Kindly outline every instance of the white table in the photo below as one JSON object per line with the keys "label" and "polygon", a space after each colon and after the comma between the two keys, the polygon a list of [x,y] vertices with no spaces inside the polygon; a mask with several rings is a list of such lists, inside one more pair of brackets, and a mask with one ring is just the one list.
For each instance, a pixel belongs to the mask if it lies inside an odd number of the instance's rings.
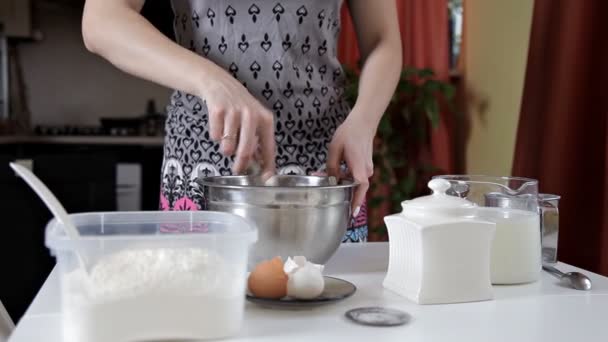
{"label": "white table", "polygon": [[[240,335],[230,341],[464,341],[469,342],[480,341],[549,341],[553,342],[592,341],[608,341],[608,278],[584,271],[593,281],[593,290],[589,292],[578,291],[560,285],[554,278],[543,271],[541,282],[524,285],[495,287],[495,300],[475,303],[419,306],[383,288],[382,283],[388,257],[388,245],[384,243],[363,244],[343,245],[326,268],[326,274],[335,275],[352,282],[359,288],[353,296],[339,303],[304,311],[269,310],[247,303],[244,325]],[[54,269],[25,315],[18,324],[9,342],[41,341],[52,342],[61,342],[58,281],[58,273]],[[412,316],[412,321],[405,326],[385,328],[354,325],[343,316],[348,309],[363,306],[385,306],[404,310]],[[565,271],[582,270],[560,263],[557,267]]]}

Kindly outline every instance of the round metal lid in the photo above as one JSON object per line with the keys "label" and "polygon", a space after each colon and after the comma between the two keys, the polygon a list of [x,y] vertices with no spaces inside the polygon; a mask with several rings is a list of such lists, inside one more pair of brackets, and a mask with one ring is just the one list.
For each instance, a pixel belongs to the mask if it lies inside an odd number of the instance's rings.
{"label": "round metal lid", "polygon": [[345,316],[352,321],[358,324],[370,326],[381,326],[386,327],[403,325],[407,323],[411,320],[411,316],[407,313],[403,311],[391,308],[377,307],[363,307],[350,310],[345,313]]}

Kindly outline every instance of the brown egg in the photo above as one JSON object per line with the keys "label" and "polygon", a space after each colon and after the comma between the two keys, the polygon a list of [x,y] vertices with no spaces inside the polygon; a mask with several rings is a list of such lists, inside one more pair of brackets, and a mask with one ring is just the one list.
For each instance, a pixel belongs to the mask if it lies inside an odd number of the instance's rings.
{"label": "brown egg", "polygon": [[283,263],[281,257],[275,257],[273,259],[259,263],[251,273],[248,279],[248,288],[254,296],[262,298],[281,298],[287,295],[287,284],[288,278],[283,269]]}

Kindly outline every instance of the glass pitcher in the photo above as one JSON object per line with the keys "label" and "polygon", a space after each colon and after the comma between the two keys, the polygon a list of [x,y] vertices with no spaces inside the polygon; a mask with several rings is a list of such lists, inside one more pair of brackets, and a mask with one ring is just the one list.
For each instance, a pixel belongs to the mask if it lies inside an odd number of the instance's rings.
{"label": "glass pitcher", "polygon": [[[480,208],[480,215],[488,220],[496,223],[496,234],[492,245],[491,262],[491,279],[493,284],[513,284],[533,282],[539,280],[541,269],[541,217],[545,217],[544,212],[554,205],[553,203],[545,202],[545,198],[538,193],[538,181],[534,179],[518,177],[499,177],[475,175],[443,175],[437,177],[449,180],[452,186],[448,191],[449,194],[464,198],[477,204]],[[552,224],[551,231],[556,233],[557,226]],[[557,214],[557,204],[555,200],[554,214]],[[554,197],[548,197],[547,200],[554,200]]]}
{"label": "glass pitcher", "polygon": [[552,194],[544,194],[542,193],[538,195],[539,199],[539,208],[541,216],[541,226],[542,260],[543,264],[553,264],[557,263],[558,234],[559,232],[559,212],[558,207],[560,196]]}

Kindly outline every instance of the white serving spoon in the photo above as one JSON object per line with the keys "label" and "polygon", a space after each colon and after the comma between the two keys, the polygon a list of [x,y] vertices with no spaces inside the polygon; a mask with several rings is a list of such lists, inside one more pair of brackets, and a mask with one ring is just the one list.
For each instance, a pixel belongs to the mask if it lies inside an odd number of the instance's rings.
{"label": "white serving spoon", "polygon": [[[21,165],[14,163],[9,163],[10,167],[30,186],[44,203],[58,221],[64,228],[69,238],[76,240],[81,238],[79,232],[69,217],[65,209],[54,195],[43,182],[28,169]],[[77,252],[76,254],[83,269],[86,269],[85,264],[86,264],[82,254]]]}

